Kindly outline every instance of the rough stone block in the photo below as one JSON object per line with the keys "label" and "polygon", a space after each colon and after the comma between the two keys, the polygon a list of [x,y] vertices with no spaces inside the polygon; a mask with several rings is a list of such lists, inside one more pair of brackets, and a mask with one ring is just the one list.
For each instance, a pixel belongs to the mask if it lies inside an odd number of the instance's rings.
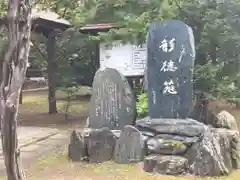
{"label": "rough stone block", "polygon": [[145,156],[144,163],[144,168],[143,166],[144,171],[149,172],[157,173],[167,175],[182,175],[187,173],[188,171],[188,161],[185,157],[179,156],[174,156],[156,155],[150,155],[146,157]]}
{"label": "rough stone block", "polygon": [[115,148],[114,153],[114,158],[113,158],[116,163],[124,164],[133,163],[137,162],[142,161],[146,151],[144,150],[146,149],[144,139],[145,141],[144,137],[141,132],[131,125],[126,125],[128,126],[125,126],[120,135],[119,139],[117,139]]}
{"label": "rough stone block", "polygon": [[111,160],[113,153],[116,141],[116,137],[115,136],[109,129],[110,128],[103,128],[99,129],[96,129],[92,130],[90,134],[89,134],[87,146],[88,152],[89,162],[92,163],[100,163],[106,161]]}

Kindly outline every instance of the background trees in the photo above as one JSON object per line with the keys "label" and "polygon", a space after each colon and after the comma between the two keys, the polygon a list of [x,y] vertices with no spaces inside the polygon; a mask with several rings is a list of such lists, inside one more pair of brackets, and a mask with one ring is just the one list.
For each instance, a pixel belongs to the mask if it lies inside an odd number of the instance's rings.
{"label": "background trees", "polygon": [[[239,24],[240,0],[220,1],[180,0],[153,0],[149,1],[141,0],[119,0],[115,1],[107,0],[75,1],[67,2],[63,0],[45,1],[42,7],[46,6],[71,22],[75,28],[72,30],[75,34],[73,39],[61,40],[57,43],[62,44],[64,55],[61,60],[57,58],[59,69],[58,75],[64,75],[58,79],[64,82],[70,82],[69,75],[73,78],[80,77],[83,79],[89,78],[87,85],[91,83],[92,77],[95,71],[93,61],[95,51],[92,43],[92,48],[87,47],[92,40],[102,40],[110,43],[116,39],[121,39],[123,42],[130,41],[135,44],[144,42],[149,24],[153,21],[173,19],[179,19],[184,21],[193,28],[196,42],[196,52],[195,81],[194,85],[197,92],[203,92],[209,98],[223,98],[239,106],[239,90],[240,86],[239,79],[239,49],[240,39]],[[92,23],[115,23],[123,27],[119,29],[113,29],[108,32],[100,33],[96,36],[85,36],[79,33],[79,28],[84,25]],[[92,74],[88,77],[84,71],[90,67]],[[70,74],[74,71],[68,71],[65,69],[71,67],[76,70],[74,74]],[[76,38],[77,34],[79,34],[79,38]],[[66,36],[70,37],[68,32]]]}

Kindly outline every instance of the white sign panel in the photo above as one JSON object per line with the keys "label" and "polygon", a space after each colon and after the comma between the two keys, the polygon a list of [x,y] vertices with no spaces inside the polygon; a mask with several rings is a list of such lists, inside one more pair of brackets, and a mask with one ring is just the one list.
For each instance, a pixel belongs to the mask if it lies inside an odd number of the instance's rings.
{"label": "white sign panel", "polygon": [[138,46],[130,44],[123,44],[122,45],[120,41],[116,41],[110,46],[106,46],[106,44],[102,43],[100,45],[100,68],[105,68],[107,67],[116,69],[120,72],[125,76],[135,76],[144,75],[144,69],[146,64],[147,56],[146,48],[146,44],[142,45],[143,46]]}

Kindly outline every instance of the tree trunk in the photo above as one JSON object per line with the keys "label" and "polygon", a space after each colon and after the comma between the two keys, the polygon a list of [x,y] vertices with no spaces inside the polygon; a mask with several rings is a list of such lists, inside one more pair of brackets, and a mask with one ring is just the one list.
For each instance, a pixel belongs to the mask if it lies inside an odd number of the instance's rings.
{"label": "tree trunk", "polygon": [[19,104],[22,104],[22,98],[23,100],[22,93],[22,89],[23,89],[22,87],[20,91]]}
{"label": "tree trunk", "polygon": [[[8,2],[8,12],[7,16],[8,26],[9,35],[8,36],[9,44],[8,51],[7,51],[2,65],[1,74],[2,78],[1,80],[0,95],[1,101],[0,105],[1,113],[1,136],[3,153],[4,159],[8,180],[21,180],[25,179],[24,174],[21,168],[20,159],[20,151],[18,147],[17,128],[17,116],[18,112],[20,91],[24,81],[27,68],[28,57],[30,46],[31,20],[31,8],[30,4],[28,0],[12,0]],[[23,25],[20,26],[19,20],[20,18],[24,20]]]}
{"label": "tree trunk", "polygon": [[240,109],[240,102],[236,102],[236,108],[239,109]]}
{"label": "tree trunk", "polygon": [[56,59],[56,35],[57,33],[54,29],[48,36],[47,46],[48,60],[47,72],[48,74],[48,85],[49,91],[48,95],[49,109],[49,114],[55,114],[57,113],[56,96],[56,72],[57,68]]}

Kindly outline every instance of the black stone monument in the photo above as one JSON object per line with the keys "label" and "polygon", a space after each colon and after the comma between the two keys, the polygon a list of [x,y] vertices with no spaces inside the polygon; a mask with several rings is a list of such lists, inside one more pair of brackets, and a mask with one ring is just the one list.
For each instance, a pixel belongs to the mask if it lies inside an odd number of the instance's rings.
{"label": "black stone monument", "polygon": [[189,112],[192,105],[193,83],[193,73],[195,54],[194,36],[191,28],[181,21],[175,20],[152,23],[149,30],[147,40],[147,88],[149,99],[149,116],[152,118],[187,118]]}
{"label": "black stone monument", "polygon": [[107,127],[112,130],[122,130],[125,125],[130,125],[134,124],[135,110],[135,101],[133,93],[126,79],[116,69],[106,68],[104,69],[99,69],[96,73],[94,78],[92,92],[92,96],[90,101],[89,112],[90,110],[89,117],[89,127],[92,128],[98,129],[103,127]]}

